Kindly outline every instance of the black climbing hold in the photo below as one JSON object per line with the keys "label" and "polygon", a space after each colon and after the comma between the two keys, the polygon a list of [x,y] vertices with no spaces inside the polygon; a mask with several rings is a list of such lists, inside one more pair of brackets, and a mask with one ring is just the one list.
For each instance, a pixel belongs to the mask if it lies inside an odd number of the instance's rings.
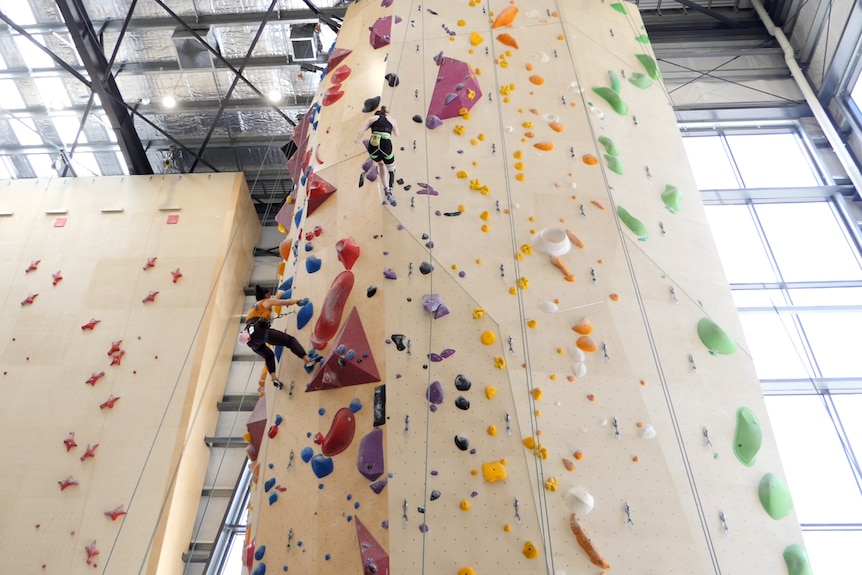
{"label": "black climbing hold", "polygon": [[430,495],[430,500],[433,501],[437,499],[441,496],[441,492],[440,491],[435,489],[434,491],[433,489]]}
{"label": "black climbing hold", "polygon": [[470,407],[470,403],[468,399],[462,396],[455,399],[455,404],[459,409],[467,411]]}
{"label": "black climbing hold", "polygon": [[420,506],[421,507],[417,507],[417,511],[420,513],[424,514],[425,512],[425,508]]}
{"label": "black climbing hold", "polygon": [[404,184],[404,179],[402,178],[398,178],[396,181],[397,184],[402,185]]}
{"label": "black climbing hold", "polygon": [[405,335],[401,334],[392,334],[391,338],[395,344],[398,351],[404,351],[407,347],[404,345]]}
{"label": "black climbing hold", "polygon": [[428,369],[428,364],[423,364],[423,369]]}
{"label": "black climbing hold", "polygon": [[422,117],[421,116],[417,114],[412,117],[412,120],[416,123],[422,123],[423,121]]}
{"label": "black climbing hold", "polygon": [[462,212],[458,211],[454,211],[456,212],[444,212],[444,214],[443,215],[451,217],[454,216],[460,216]]}
{"label": "black climbing hold", "polygon": [[364,183],[365,176],[364,172],[362,173],[360,173],[358,185],[359,188],[363,187]]}
{"label": "black climbing hold", "polygon": [[400,81],[397,75],[393,73],[389,73],[385,75],[385,80],[386,78],[387,82],[390,87],[395,87],[399,85]]}
{"label": "black climbing hold", "polygon": [[469,439],[466,437],[461,435],[457,435],[453,438],[456,445],[460,450],[465,451],[469,450]]}
{"label": "black climbing hold", "polygon": [[366,99],[363,104],[363,109],[361,110],[365,113],[368,113],[376,109],[379,105],[381,100],[380,95],[372,98]]}
{"label": "black climbing hold", "polygon": [[369,298],[373,297],[376,293],[377,291],[377,287],[373,285],[372,285],[367,288],[366,296]]}
{"label": "black climbing hold", "polygon": [[412,185],[406,185],[405,187],[404,185],[404,190],[407,191],[409,191],[411,189]]}
{"label": "black climbing hold", "polygon": [[407,297],[409,298],[406,298],[407,303],[408,302],[412,302],[412,298],[411,297]]}
{"label": "black climbing hold", "polygon": [[455,379],[454,383],[457,390],[462,391],[466,391],[470,389],[472,384],[468,378],[462,374],[458,374]]}
{"label": "black climbing hold", "polygon": [[432,272],[434,268],[432,264],[428,262],[422,262],[420,265],[420,272],[424,275],[426,275]]}

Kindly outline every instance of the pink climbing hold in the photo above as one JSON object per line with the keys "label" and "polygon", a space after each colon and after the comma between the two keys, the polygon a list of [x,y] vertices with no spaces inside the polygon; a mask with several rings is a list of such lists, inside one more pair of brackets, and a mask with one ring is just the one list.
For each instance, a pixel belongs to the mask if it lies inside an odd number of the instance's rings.
{"label": "pink climbing hold", "polygon": [[320,314],[310,339],[313,346],[317,349],[324,349],[335,334],[340,324],[345,304],[354,284],[354,275],[350,270],[344,270],[333,281],[322,305]]}
{"label": "pink climbing hold", "polygon": [[81,327],[82,330],[93,330],[98,323],[102,321],[94,318],[90,320],[90,321],[83,325]]}
{"label": "pink climbing hold", "polygon": [[67,452],[68,452],[73,448],[78,446],[74,438],[76,433],[70,432],[68,436],[64,439],[63,443],[65,444]]}
{"label": "pink climbing hold", "polygon": [[155,263],[157,259],[157,257],[152,257],[147,259],[146,263],[143,267],[144,272],[145,271],[155,266]]}
{"label": "pink climbing hold", "polygon": [[377,541],[361,521],[357,515],[355,521],[358,541],[362,564],[365,568],[364,573],[378,573],[382,574],[389,573],[390,569],[390,560],[387,552]]}
{"label": "pink climbing hold", "polygon": [[112,394],[107,400],[100,405],[100,409],[104,409],[108,408],[112,409],[117,401],[121,398]]}
{"label": "pink climbing hold", "polygon": [[392,24],[392,16],[379,18],[370,28],[370,43],[373,48],[377,49],[390,44]]}
{"label": "pink climbing hold", "polygon": [[94,386],[97,381],[101,378],[105,376],[105,371],[99,372],[93,372],[89,378],[84,382],[89,385]]}
{"label": "pink climbing hold", "polygon": [[59,270],[53,274],[52,275],[52,285],[55,286],[63,279],[62,275],[60,270]]}
{"label": "pink climbing hold", "polygon": [[157,296],[159,292],[157,291],[150,291],[148,295],[142,300],[143,303],[152,302],[154,302],[156,297]]}
{"label": "pink climbing hold", "polygon": [[331,76],[331,80],[333,84],[340,84],[344,82],[350,75],[352,70],[349,66],[345,65],[341,65],[333,71]]}
{"label": "pink climbing hold", "polygon": [[356,425],[354,413],[347,407],[338,410],[334,417],[329,431],[322,441],[321,446],[322,453],[329,457],[339,454],[348,448],[354,437]]}
{"label": "pink climbing hold", "polygon": [[87,554],[87,564],[89,565],[93,564],[96,558],[100,553],[100,552],[96,547],[97,542],[94,539],[93,542],[85,547]]}
{"label": "pink climbing hold", "polygon": [[38,269],[38,265],[40,264],[41,260],[32,260],[30,264],[25,270],[25,273],[29,273]]}
{"label": "pink climbing hold", "polygon": [[176,269],[171,271],[171,272],[173,279],[173,283],[177,283],[178,280],[183,277],[183,275],[180,270],[180,268],[176,268]]}
{"label": "pink climbing hold", "polygon": [[352,53],[352,51],[348,49],[336,47],[332,51],[328,59],[328,64],[330,68],[338,66],[344,59]]}
{"label": "pink climbing hold", "polygon": [[338,241],[336,244],[337,258],[347,270],[351,270],[360,254],[360,249],[354,238],[350,237]]}
{"label": "pink climbing hold", "polygon": [[468,111],[481,100],[482,92],[475,74],[472,69],[466,62],[447,57],[441,57],[435,86],[428,109],[427,116],[434,116],[442,120],[460,116],[463,109]]}
{"label": "pink climbing hold", "polygon": [[333,347],[337,349],[342,346],[355,352],[353,359],[330,354],[305,390],[307,392],[338,388],[380,381],[380,375],[368,339],[356,308],[354,306],[339,333],[334,339]]}
{"label": "pink climbing hold", "polygon": [[64,479],[57,482],[60,486],[61,491],[63,491],[69,487],[79,485],[79,482],[72,477],[74,476],[69,476]]}
{"label": "pink climbing hold", "polygon": [[104,514],[112,519],[112,521],[116,521],[120,517],[125,515],[128,513],[123,509],[123,505],[120,505],[112,510],[103,512]]}
{"label": "pink climbing hold", "polygon": [[95,457],[95,451],[99,446],[98,442],[95,444],[88,444],[87,448],[84,453],[80,458],[81,461],[85,461],[87,459]]}

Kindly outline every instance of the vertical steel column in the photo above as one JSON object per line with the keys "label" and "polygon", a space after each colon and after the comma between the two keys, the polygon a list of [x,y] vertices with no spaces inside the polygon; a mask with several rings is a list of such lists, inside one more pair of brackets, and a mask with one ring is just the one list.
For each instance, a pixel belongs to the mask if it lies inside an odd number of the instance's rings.
{"label": "vertical steel column", "polygon": [[64,18],[68,30],[91,80],[91,88],[99,97],[112,128],[116,135],[120,148],[131,174],[136,175],[154,173],[128,111],[118,87],[110,72],[108,63],[97,35],[83,5],[80,0],[56,0],[56,4]]}

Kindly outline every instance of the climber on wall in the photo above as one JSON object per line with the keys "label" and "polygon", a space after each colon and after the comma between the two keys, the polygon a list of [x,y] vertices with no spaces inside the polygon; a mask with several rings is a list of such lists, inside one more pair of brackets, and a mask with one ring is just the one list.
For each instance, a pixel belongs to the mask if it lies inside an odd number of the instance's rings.
{"label": "climber on wall", "polygon": [[247,345],[258,355],[263,358],[266,364],[266,368],[275,386],[279,389],[283,389],[283,384],[278,378],[276,371],[276,363],[274,351],[266,344],[288,347],[293,354],[304,360],[306,371],[310,373],[317,362],[323,359],[318,354],[313,358],[308,355],[296,338],[284,332],[271,327],[272,306],[304,305],[304,300],[298,299],[283,299],[271,297],[270,292],[258,284],[255,290],[256,303],[246,314],[246,330],[248,334]]}
{"label": "climber on wall", "polygon": [[354,142],[360,145],[363,134],[370,128],[372,133],[366,146],[372,160],[378,163],[378,173],[382,179],[384,175],[384,171],[388,171],[388,181],[384,182],[384,193],[388,202],[393,206],[398,205],[391,191],[395,181],[395,172],[396,168],[393,145],[391,136],[399,136],[398,126],[394,119],[388,116],[388,111],[385,106],[381,106],[374,115],[366,120],[357,134]]}

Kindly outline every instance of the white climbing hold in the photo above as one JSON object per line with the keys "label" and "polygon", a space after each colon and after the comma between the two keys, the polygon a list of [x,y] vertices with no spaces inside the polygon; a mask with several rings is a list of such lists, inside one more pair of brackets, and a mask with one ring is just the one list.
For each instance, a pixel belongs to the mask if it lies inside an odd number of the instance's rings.
{"label": "white climbing hold", "polygon": [[656,436],[656,432],[654,427],[650,424],[645,424],[644,426],[638,429],[638,434],[641,439],[654,439]]}
{"label": "white climbing hold", "polygon": [[594,506],[594,497],[584,489],[580,487],[571,487],[564,495],[564,502],[571,512],[581,517],[585,516],[593,510]]}

